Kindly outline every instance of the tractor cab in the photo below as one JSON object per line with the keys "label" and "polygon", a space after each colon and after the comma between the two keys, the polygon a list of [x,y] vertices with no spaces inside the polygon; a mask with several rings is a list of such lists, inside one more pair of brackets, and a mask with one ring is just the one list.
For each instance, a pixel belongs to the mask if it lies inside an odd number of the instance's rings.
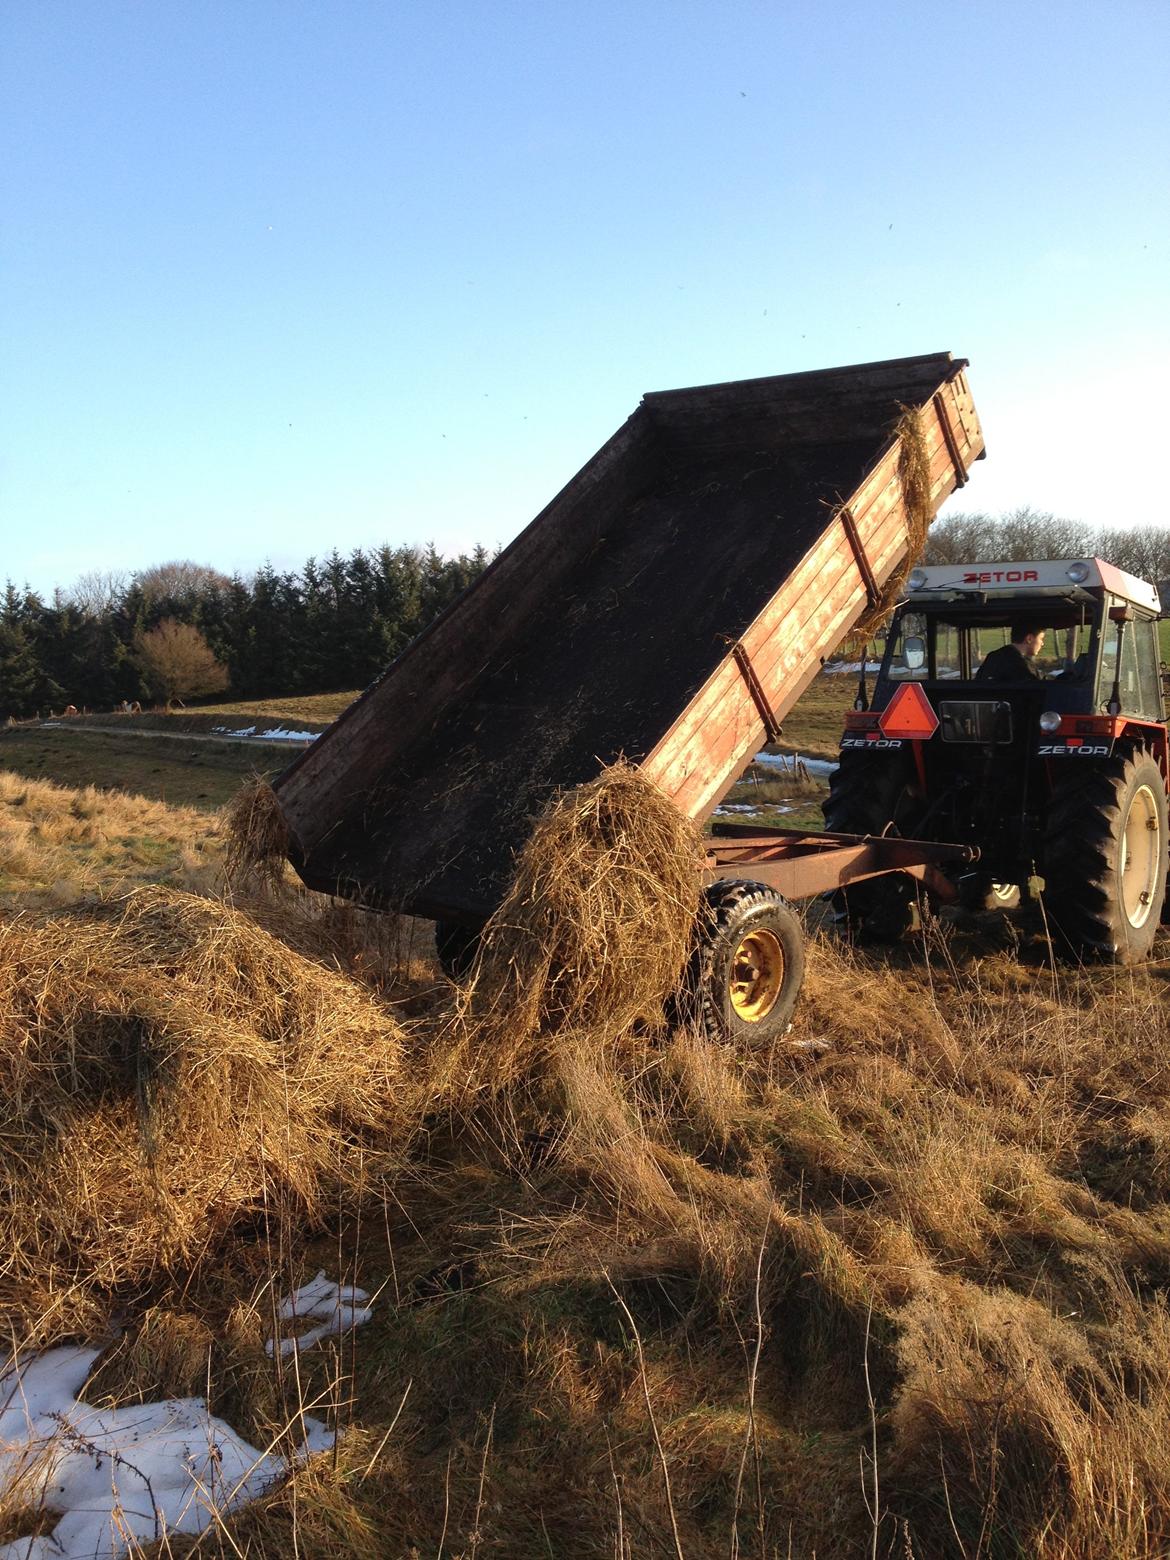
{"label": "tractor cab", "polygon": [[[907,597],[891,623],[871,702],[863,693],[857,702],[868,706],[847,716],[844,749],[937,739],[940,743],[1027,747],[1033,757],[1075,756],[1119,739],[1128,724],[1161,723],[1164,717],[1157,631],[1159,601],[1154,588],[1099,559],[917,568],[909,577]],[[1013,651],[1013,638],[1025,648]]]}
{"label": "tractor cab", "polygon": [[[1165,879],[1167,750],[1158,638],[1159,599],[1154,587],[1097,558],[924,567],[913,570],[889,630],[871,697],[863,668],[854,709],[847,715],[840,762],[824,811],[831,830],[965,843],[978,849],[980,867],[964,890],[977,906],[994,896],[1017,898],[1020,885],[1046,880],[1050,918],[1072,917],[1064,936],[1079,957],[1095,952],[1127,960],[1145,954],[1156,925],[1151,906],[1161,907]],[[1088,878],[1074,864],[1082,848],[1094,856]],[[851,914],[866,900],[853,894]]]}

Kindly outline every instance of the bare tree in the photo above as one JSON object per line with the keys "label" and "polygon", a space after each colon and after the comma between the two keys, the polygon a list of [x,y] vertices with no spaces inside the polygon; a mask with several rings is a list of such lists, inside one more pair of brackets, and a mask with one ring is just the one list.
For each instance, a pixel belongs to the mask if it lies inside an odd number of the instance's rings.
{"label": "bare tree", "polygon": [[156,697],[168,703],[177,699],[225,690],[229,682],[228,670],[215,656],[202,633],[196,627],[168,617],[140,637],[139,656],[147,679]]}
{"label": "bare tree", "polygon": [[1025,506],[998,517],[981,513],[952,515],[934,525],[928,534],[924,562],[944,564],[999,561],[1012,562],[1050,558],[1093,556],[1098,543],[1097,534],[1085,524]]}
{"label": "bare tree", "polygon": [[112,611],[118,604],[128,588],[130,576],[127,572],[116,570],[92,570],[84,573],[64,592],[64,599],[89,617],[101,617]]}
{"label": "bare tree", "polygon": [[209,588],[223,588],[231,584],[228,577],[213,567],[188,560],[175,560],[153,566],[136,574],[134,579],[148,603],[167,600],[189,600]]}

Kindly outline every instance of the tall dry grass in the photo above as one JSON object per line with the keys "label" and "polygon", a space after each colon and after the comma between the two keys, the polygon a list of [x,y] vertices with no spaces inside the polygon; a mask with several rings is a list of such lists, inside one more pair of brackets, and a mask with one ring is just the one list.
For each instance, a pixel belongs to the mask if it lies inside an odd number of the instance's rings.
{"label": "tall dry grass", "polygon": [[[788,1044],[769,1054],[737,1052],[662,1021],[662,1001],[684,959],[695,843],[625,777],[561,804],[538,834],[471,990],[458,993],[415,964],[392,989],[355,955],[377,939],[298,895],[256,899],[246,912],[157,890],[118,905],[10,919],[1,945],[7,1142],[19,1148],[4,1200],[22,1277],[5,1294],[18,1337],[117,1334],[92,1391],[120,1401],[157,1388],[204,1391],[241,1429],[272,1434],[305,1401],[324,1406],[343,1430],[338,1452],[232,1523],[224,1554],[708,1555],[1141,1557],[1170,1552],[1170,1214],[1170,1050],[1162,968],[1068,973],[958,926],[881,958],[813,940],[806,991]],[[312,1262],[380,1290],[378,1320],[355,1338],[277,1380],[260,1347],[272,1292]],[[123,1179],[138,1193],[94,1199],[82,1187]],[[550,854],[573,865],[568,883],[550,877]]]}
{"label": "tall dry grass", "polygon": [[180,808],[125,793],[73,788],[25,778],[0,768],[0,906],[41,907],[74,903],[86,896],[128,888],[146,881],[163,881],[198,890],[210,888],[218,876],[221,850],[214,818],[194,808]]}

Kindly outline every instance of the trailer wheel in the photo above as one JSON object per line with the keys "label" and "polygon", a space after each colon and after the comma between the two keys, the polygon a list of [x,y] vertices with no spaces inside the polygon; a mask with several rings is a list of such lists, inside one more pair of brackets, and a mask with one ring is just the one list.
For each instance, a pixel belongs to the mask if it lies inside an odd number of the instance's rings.
{"label": "trailer wheel", "polygon": [[[831,777],[829,794],[822,807],[826,828],[832,832],[879,836],[890,834],[913,836],[913,819],[921,809],[913,790],[913,771],[905,755],[852,750],[842,753],[838,767]],[[916,883],[902,872],[865,880],[832,896],[838,920],[852,933],[872,941],[893,942],[920,923]]]}
{"label": "trailer wheel", "polygon": [[454,983],[461,983],[470,972],[478,953],[483,926],[451,921],[438,921],[435,925],[436,952],[440,966],[446,976]]}
{"label": "trailer wheel", "polygon": [[1093,958],[1124,965],[1137,963],[1148,954],[1159,926],[1167,883],[1167,803],[1165,783],[1158,765],[1145,748],[1119,753],[1098,767],[1069,776],[1052,795],[1045,829],[1045,911],[1065,953],[1077,959]]}
{"label": "trailer wheel", "polygon": [[688,980],[700,1029],[715,1041],[745,1041],[757,1046],[782,1037],[789,1027],[804,975],[804,934],[799,920],[784,898],[765,885],[744,879],[715,882],[705,893],[698,920],[697,939]]}

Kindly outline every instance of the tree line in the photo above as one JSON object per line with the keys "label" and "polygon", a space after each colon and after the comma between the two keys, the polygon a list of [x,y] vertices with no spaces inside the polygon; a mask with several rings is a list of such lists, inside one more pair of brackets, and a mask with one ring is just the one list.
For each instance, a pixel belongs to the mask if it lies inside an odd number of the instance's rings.
{"label": "tree line", "polygon": [[1096,527],[1024,507],[998,517],[980,513],[958,513],[936,522],[928,533],[923,563],[941,565],[999,561],[1016,562],[1057,558],[1100,557],[1137,577],[1155,583],[1170,579],[1170,526],[1150,524],[1122,527]]}
{"label": "tree line", "polygon": [[433,547],[385,547],[308,560],[300,571],[280,572],[266,564],[250,580],[186,561],[163,564],[131,576],[91,572],[48,600],[9,582],[0,603],[0,717],[25,717],[73,706],[98,710],[225,692],[240,699],[342,691],[364,686],[476,578],[490,560],[484,548],[446,559]]}
{"label": "tree line", "polygon": [[[384,547],[308,560],[300,571],[279,572],[267,564],[249,580],[186,561],[166,563],[132,576],[93,572],[46,600],[9,582],[0,606],[0,716],[22,717],[68,707],[103,709],[225,692],[241,699],[345,691],[366,685],[483,570],[489,560],[484,548],[447,560],[432,547]],[[1170,578],[1170,526],[1147,525],[1102,529],[1024,508],[999,516],[971,512],[949,516],[930,528],[923,562],[943,564],[1098,555],[1153,583]]]}

